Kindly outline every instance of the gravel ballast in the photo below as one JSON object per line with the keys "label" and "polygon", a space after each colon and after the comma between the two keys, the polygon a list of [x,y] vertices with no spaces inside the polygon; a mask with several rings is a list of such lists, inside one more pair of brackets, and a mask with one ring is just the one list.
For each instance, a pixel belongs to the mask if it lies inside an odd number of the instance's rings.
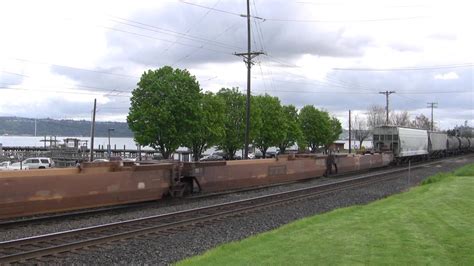
{"label": "gravel ballast", "polygon": [[[56,261],[60,263],[110,264],[115,263],[168,264],[184,258],[202,253],[207,250],[220,244],[242,239],[246,237],[273,229],[295,220],[337,208],[359,204],[364,204],[405,190],[410,186],[418,184],[428,176],[441,172],[451,171],[468,163],[474,162],[473,157],[453,158],[453,159],[412,170],[410,180],[406,172],[393,174],[399,178],[357,189],[348,190],[327,195],[304,202],[299,202],[292,205],[248,214],[243,217],[232,217],[220,222],[186,231],[178,232],[163,236],[151,236],[124,241],[98,249],[89,249]],[[0,241],[59,231],[118,221],[187,209],[252,197],[304,187],[320,183],[331,182],[331,179],[321,179],[303,183],[297,183],[253,191],[225,195],[207,199],[203,199],[170,206],[161,203],[157,205],[162,207],[151,207],[106,215],[95,215],[89,218],[85,217],[77,220],[67,219],[63,221],[46,222],[42,224],[35,224],[18,228],[0,229]]]}

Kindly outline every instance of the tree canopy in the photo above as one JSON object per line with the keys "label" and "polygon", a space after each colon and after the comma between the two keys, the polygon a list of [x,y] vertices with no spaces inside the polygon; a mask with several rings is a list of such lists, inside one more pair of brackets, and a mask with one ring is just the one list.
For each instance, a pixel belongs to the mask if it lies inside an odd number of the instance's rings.
{"label": "tree canopy", "polygon": [[198,114],[197,116],[198,122],[193,129],[188,143],[184,144],[189,147],[190,147],[193,153],[194,160],[198,161],[205,150],[220,143],[220,142],[224,136],[224,112],[225,106],[222,98],[218,97],[211,92],[207,92],[202,95],[198,110]]}
{"label": "tree canopy", "polygon": [[300,127],[298,115],[298,111],[296,107],[292,105],[282,106],[282,116],[284,120],[284,123],[282,123],[284,126],[284,135],[278,145],[280,153],[285,153],[286,149],[292,146],[296,143],[304,143],[302,132]]}
{"label": "tree canopy", "polygon": [[140,144],[149,146],[160,151],[166,160],[180,145],[190,142],[190,138],[193,131],[199,121],[198,116],[199,102],[201,97],[199,84],[194,76],[191,76],[187,70],[174,69],[168,65],[156,70],[150,70],[144,73],[138,83],[138,87],[132,92],[131,105],[127,119],[130,128],[134,133],[136,142]]}
{"label": "tree canopy", "polygon": [[277,146],[282,142],[285,137],[286,133],[286,127],[285,120],[280,102],[278,98],[266,94],[263,96],[254,96],[255,108],[258,108],[260,111],[260,117],[261,121],[260,130],[255,132],[254,139],[254,145],[262,152],[264,159],[266,156],[267,148]]}
{"label": "tree canopy", "polygon": [[237,88],[227,89],[229,88],[223,88],[217,93],[217,97],[221,99],[224,104],[224,132],[223,136],[218,144],[218,148],[224,151],[229,157],[229,159],[233,159],[236,151],[244,146],[245,122],[245,108],[246,100],[244,95],[239,92]]}
{"label": "tree canopy", "polygon": [[[235,88],[224,88],[215,94],[209,92],[202,93],[196,78],[187,71],[166,66],[159,69],[145,72],[138,83],[136,89],[132,91],[131,105],[127,119],[128,125],[133,132],[137,143],[144,146],[149,146],[161,152],[164,158],[168,159],[175,150],[181,146],[187,147],[192,150],[194,160],[199,160],[203,152],[210,147],[216,146],[227,154],[227,159],[234,159],[236,152],[244,148],[246,99],[244,95]],[[319,110],[309,105],[302,108],[299,113],[294,105],[282,106],[278,98],[266,94],[251,97],[250,131],[249,142],[266,155],[268,148],[277,146],[283,154],[288,147],[297,144],[303,148],[310,147],[313,153],[320,146],[327,146],[337,139],[342,131],[340,122],[335,118],[331,118],[327,112]]]}
{"label": "tree canopy", "polygon": [[327,112],[318,110],[314,106],[310,105],[305,105],[300,111],[299,118],[300,124],[304,138],[307,144],[311,149],[312,152],[316,152],[316,149],[321,146],[327,145],[331,138],[333,138],[333,135],[331,131],[333,125],[329,116]]}

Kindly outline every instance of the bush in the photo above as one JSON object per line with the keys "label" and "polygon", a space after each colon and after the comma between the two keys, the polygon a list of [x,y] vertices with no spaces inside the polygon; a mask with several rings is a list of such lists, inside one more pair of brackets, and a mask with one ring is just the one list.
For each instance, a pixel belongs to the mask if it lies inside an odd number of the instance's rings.
{"label": "bush", "polygon": [[433,183],[439,182],[444,179],[452,175],[451,173],[438,173],[438,174],[431,176],[426,179],[422,182],[422,185],[425,185]]}
{"label": "bush", "polygon": [[455,171],[454,174],[456,176],[474,176],[474,164],[469,164],[471,165],[467,165]]}

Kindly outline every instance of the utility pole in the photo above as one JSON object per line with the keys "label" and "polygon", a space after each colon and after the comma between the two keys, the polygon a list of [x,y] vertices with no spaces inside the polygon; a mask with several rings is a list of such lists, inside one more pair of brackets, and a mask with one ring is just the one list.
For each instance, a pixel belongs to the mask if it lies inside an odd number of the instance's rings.
{"label": "utility pole", "polygon": [[427,107],[430,108],[431,108],[431,131],[435,130],[434,129],[433,111],[433,109],[438,107],[437,105],[439,104],[436,102],[429,102]]}
{"label": "utility pole", "polygon": [[352,150],[351,145],[351,139],[352,141],[351,137],[352,133],[351,124],[351,110],[349,110],[349,153],[350,155]]}
{"label": "utility pole", "polygon": [[386,125],[389,125],[389,95],[395,93],[395,91],[387,91],[383,92],[379,92],[379,94],[384,94],[386,97]]}
{"label": "utility pole", "polygon": [[94,104],[92,117],[91,134],[91,140],[90,157],[90,162],[92,162],[94,158],[94,144],[95,126],[96,108],[96,99],[94,99]]}
{"label": "utility pole", "polygon": [[250,11],[250,0],[247,0],[247,15],[240,15],[243,17],[247,17],[247,28],[248,32],[247,37],[248,37],[247,44],[247,48],[248,48],[246,53],[235,53],[233,55],[242,56],[244,61],[247,65],[247,86],[246,107],[246,123],[245,136],[244,159],[248,159],[249,134],[250,130],[250,101],[251,93],[250,95],[251,89],[251,73],[252,59],[259,55],[263,54],[263,52],[251,52],[251,34]]}

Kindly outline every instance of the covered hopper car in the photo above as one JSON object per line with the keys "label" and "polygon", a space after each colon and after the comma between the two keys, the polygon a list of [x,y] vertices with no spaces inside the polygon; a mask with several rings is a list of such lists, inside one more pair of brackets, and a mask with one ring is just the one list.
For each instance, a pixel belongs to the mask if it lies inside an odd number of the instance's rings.
{"label": "covered hopper car", "polygon": [[382,126],[374,129],[373,134],[373,143],[374,151],[379,152],[393,152],[396,163],[411,160],[415,160],[426,159],[432,157],[439,157],[468,152],[474,148],[474,143],[471,138],[450,136],[442,132],[436,132],[419,129],[407,128],[395,126]]}

